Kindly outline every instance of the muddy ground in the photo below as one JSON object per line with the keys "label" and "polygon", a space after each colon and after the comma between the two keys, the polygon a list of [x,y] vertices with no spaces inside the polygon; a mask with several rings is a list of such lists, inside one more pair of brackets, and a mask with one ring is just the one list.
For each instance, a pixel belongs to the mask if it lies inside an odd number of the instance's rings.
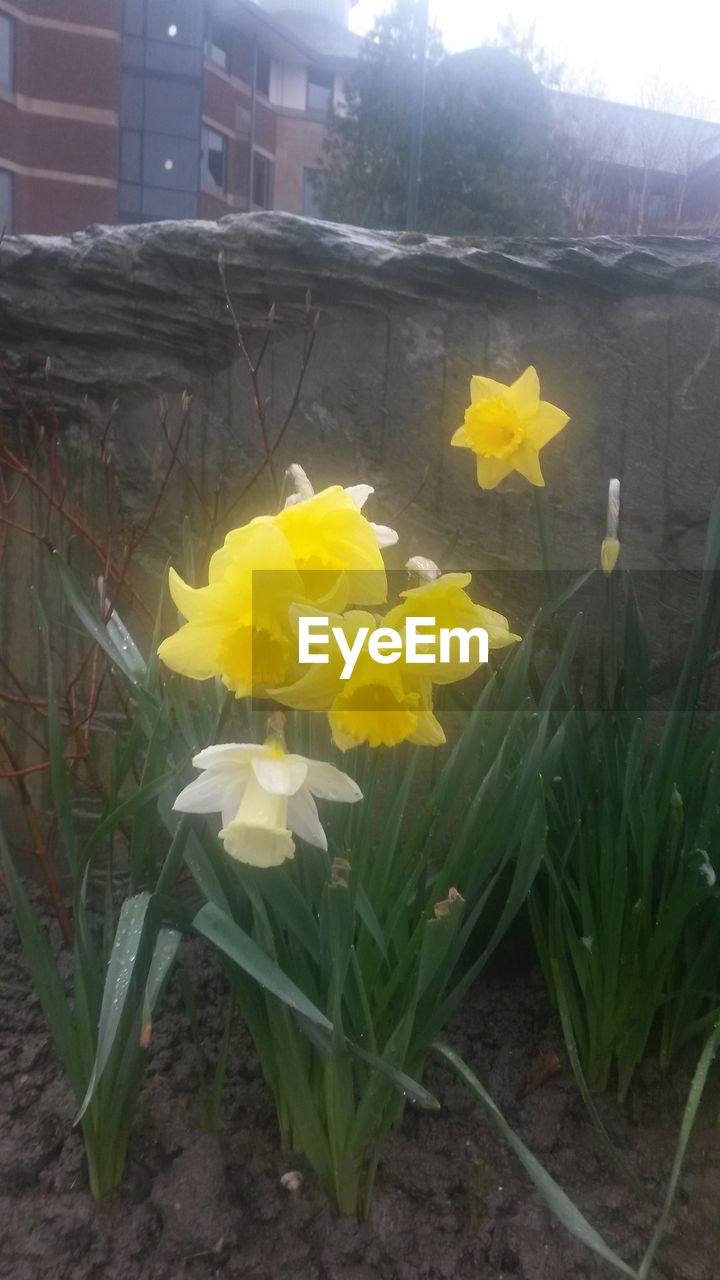
{"label": "muddy ground", "polygon": [[[272,1103],[260,1077],[256,1056],[238,1019],[219,1136],[202,1132],[198,1062],[179,991],[172,985],[156,1028],[123,1185],[114,1196],[97,1206],[88,1194],[81,1139],[71,1128],[73,1105],[25,972],[5,896],[0,899],[0,1276],[5,1280],[352,1280],[597,1280],[615,1273],[592,1258],[552,1220],[512,1155],[502,1146],[468,1093],[443,1067],[431,1065],[426,1080],[443,1104],[440,1114],[408,1113],[380,1168],[373,1210],[368,1223],[336,1219],[304,1169],[300,1190],[286,1191],[280,1178],[299,1164],[278,1150]],[[650,1234],[657,1209],[633,1195],[604,1154],[565,1063],[558,1027],[537,971],[522,964],[500,966],[475,989],[446,1038],[472,1064],[529,1145],[623,1258],[636,1261]],[[716,1280],[720,1275],[720,1087],[712,1080],[692,1141],[670,1230],[658,1256],[652,1280]],[[660,1195],[669,1170],[692,1059],[666,1080],[648,1062],[624,1108],[607,1096],[600,1105],[609,1132],[651,1194]],[[222,1033],[224,981],[204,948],[193,942],[183,951],[183,963],[196,991],[206,1052],[212,1058]]]}

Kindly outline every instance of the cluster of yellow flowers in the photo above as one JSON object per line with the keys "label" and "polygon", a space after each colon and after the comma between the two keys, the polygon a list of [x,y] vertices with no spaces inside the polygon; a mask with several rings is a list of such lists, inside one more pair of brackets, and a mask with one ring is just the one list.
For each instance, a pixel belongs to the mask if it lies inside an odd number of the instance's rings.
{"label": "cluster of yellow flowers", "polygon": [[[399,602],[385,611],[389,592],[381,549],[398,541],[393,529],[372,524],[361,511],[372,489],[368,484],[345,489],[335,485],[315,494],[302,468],[296,464],[288,470],[296,489],[278,514],[259,517],[230,532],[210,560],[207,585],[194,589],[170,571],[170,593],[186,623],[160,645],[159,656],[170,669],[197,680],[219,677],[237,697],[267,697],[284,706],[327,714],[335,744],[342,750],[361,744],[393,746],[405,740],[434,747],[446,739],[433,710],[433,686],[464,679],[478,669],[480,661],[466,654],[433,669],[432,679],[404,659],[380,666],[368,650],[372,633],[391,628],[401,634],[411,618],[433,620],[435,630],[484,628],[490,650],[516,643],[505,616],[472,601],[468,593],[471,573],[442,573],[430,562],[417,557],[408,562],[422,580],[420,585],[401,592]],[[223,813],[222,837],[231,855],[267,867],[293,855],[289,826],[317,845],[324,839],[312,796],[356,800],[360,793],[344,774],[315,762],[286,754],[281,734],[274,734],[263,747],[239,744],[208,748],[193,761],[205,774],[178,796],[177,809]],[[540,400],[537,375],[531,367],[510,387],[479,376],[471,380],[471,403],[451,444],[473,449],[477,456],[477,477],[482,488],[493,488],[514,469],[535,484],[543,484],[537,451],[567,423],[567,414]],[[298,659],[298,617],[316,613],[351,644],[364,629],[365,637],[349,678],[342,680],[343,658],[337,642],[324,664],[301,665]]]}
{"label": "cluster of yellow flowers", "polygon": [[[432,709],[432,684],[404,661],[381,667],[371,659],[367,646],[374,629],[392,627],[401,630],[410,616],[434,618],[436,627],[485,627],[491,649],[515,642],[505,617],[472,601],[466,591],[472,575],[455,573],[434,576],[425,584],[401,593],[401,602],[382,616],[347,605],[383,606],[387,599],[387,579],[376,530],[361,512],[352,492],[335,485],[284,508],[277,516],[262,516],[231,532],[210,561],[208,585],[194,590],[171,570],[170,589],[175,603],[188,622],[160,645],[160,658],[175,671],[200,680],[218,675],[237,696],[265,696],[292,708],[327,713],[336,745],[343,750],[361,743],[392,746],[406,739],[429,746],[444,742],[444,733]],[[343,660],[337,643],[326,665],[314,665],[305,670],[298,664],[296,627],[299,612],[324,614],[351,644],[361,627],[368,632],[350,678],[340,680]],[[473,673],[479,662],[457,660],[439,670],[435,683],[448,683]],[[384,530],[386,545],[391,531]]]}

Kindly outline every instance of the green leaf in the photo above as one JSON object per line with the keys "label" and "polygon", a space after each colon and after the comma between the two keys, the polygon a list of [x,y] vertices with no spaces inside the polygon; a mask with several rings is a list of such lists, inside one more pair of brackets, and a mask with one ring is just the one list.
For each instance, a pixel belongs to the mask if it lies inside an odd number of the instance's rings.
{"label": "green leaf", "polygon": [[0,859],[28,969],[59,1056],[77,1096],[81,1094],[84,1084],[82,1065],[77,1045],[74,1023],[57,966],[44,933],[26,895],[13,863],[6,840],[4,830],[0,823]]}
{"label": "green leaf", "polygon": [[206,904],[196,915],[193,922],[194,929],[216,946],[267,991],[289,1007],[328,1031],[332,1031],[332,1024],[327,1018],[282,971],[240,926],[213,904]]}
{"label": "green leaf", "polygon": [[143,1038],[148,1037],[151,1030],[154,1012],[175,960],[181,938],[180,931],[165,927],[159,930],[148,973],[143,1000],[142,1025]]}
{"label": "green leaf", "polygon": [[112,1054],[118,1045],[118,1038],[125,1023],[124,1017],[128,995],[140,952],[147,914],[152,898],[149,893],[143,892],[128,899],[122,904],[104,987],[98,1031],[96,1056],[86,1094],[75,1120],[76,1124],[82,1119],[90,1104]]}
{"label": "green leaf", "polygon": [[680,1130],[670,1178],[661,1215],[638,1271],[638,1280],[647,1280],[656,1253],[666,1227],[668,1218],[673,1204],[686,1151],[711,1064],[720,1044],[720,1023],[717,1023],[708,1038],[701,1054],[690,1088]]}
{"label": "green leaf", "polygon": [[378,1055],[363,1049],[354,1042],[347,1040],[347,1046],[351,1054],[367,1064],[389,1080],[395,1089],[404,1097],[423,1109],[434,1111],[440,1110],[440,1104],[433,1094],[416,1080]]}
{"label": "green leaf", "polygon": [[137,664],[132,654],[128,655],[113,639],[107,627],[82,591],[71,569],[57,551],[53,551],[52,556],[66,598],[70,606],[87,632],[98,644],[114,666],[118,668],[133,687],[138,700],[146,706],[154,706],[154,699],[143,686],[137,670]]}
{"label": "green leaf", "polygon": [[529,1150],[504,1118],[491,1097],[465,1062],[445,1044],[435,1043],[433,1048],[438,1057],[446,1063],[470,1089],[483,1105],[502,1136],[515,1152],[532,1181],[550,1209],[571,1234],[589,1249],[615,1268],[622,1275],[638,1280],[636,1273],[618,1256],[591,1225],[578,1208]]}
{"label": "green leaf", "polygon": [[138,680],[143,680],[147,673],[147,666],[141,652],[117,611],[113,609],[106,624],[108,637],[112,645],[122,654],[127,671]]}

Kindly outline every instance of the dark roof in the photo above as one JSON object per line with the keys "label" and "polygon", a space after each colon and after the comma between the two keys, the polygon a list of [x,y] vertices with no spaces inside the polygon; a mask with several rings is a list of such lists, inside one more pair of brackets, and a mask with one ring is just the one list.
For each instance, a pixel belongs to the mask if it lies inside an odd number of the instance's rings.
{"label": "dark roof", "polygon": [[557,125],[587,149],[594,159],[607,161],[626,166],[677,174],[683,174],[698,168],[720,154],[720,124],[644,107],[625,104],[554,89],[549,92]]}

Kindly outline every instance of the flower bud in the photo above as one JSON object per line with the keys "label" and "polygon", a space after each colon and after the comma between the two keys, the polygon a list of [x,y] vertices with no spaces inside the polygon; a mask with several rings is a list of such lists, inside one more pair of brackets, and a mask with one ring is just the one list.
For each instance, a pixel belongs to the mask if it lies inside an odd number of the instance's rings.
{"label": "flower bud", "polygon": [[606,538],[602,541],[600,560],[602,570],[608,576],[613,572],[618,560],[620,549],[620,541],[616,538]]}
{"label": "flower bud", "polygon": [[620,543],[618,539],[619,512],[620,506],[620,481],[616,477],[609,481],[606,528],[606,535],[601,547],[600,561],[603,572],[608,576],[613,572],[618,560],[620,549]]}
{"label": "flower bud", "polygon": [[412,556],[406,563],[406,569],[410,572],[417,574],[419,577],[429,581],[433,581],[440,576],[440,570],[433,560],[420,556]]}

